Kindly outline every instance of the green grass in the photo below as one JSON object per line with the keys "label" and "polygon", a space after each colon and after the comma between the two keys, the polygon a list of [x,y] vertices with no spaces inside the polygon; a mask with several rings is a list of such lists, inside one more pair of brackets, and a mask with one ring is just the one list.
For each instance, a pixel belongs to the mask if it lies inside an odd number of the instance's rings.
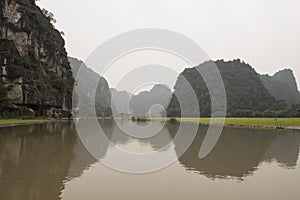
{"label": "green grass", "polygon": [[[225,125],[235,125],[254,126],[277,127],[291,127],[300,126],[300,118],[226,118],[225,121]],[[18,119],[0,119],[0,125],[9,125],[18,124],[35,123],[46,122],[50,120],[44,119],[30,119],[26,120]],[[211,118],[180,118],[176,118],[177,121],[188,122],[198,122],[202,123],[207,124],[211,122]],[[212,122],[217,124],[220,123],[225,119],[218,118],[214,118]],[[166,120],[170,122],[171,118],[155,118],[151,120]]]}
{"label": "green grass", "polygon": [[46,122],[50,120],[36,119],[30,119],[26,120],[18,119],[0,119],[0,125],[8,125],[19,124],[34,123]]}
{"label": "green grass", "polygon": [[300,118],[227,118],[225,124],[242,125],[262,126],[277,126],[281,127],[296,126],[300,126]]}
{"label": "green grass", "polygon": [[[225,125],[236,125],[255,126],[278,127],[291,127],[300,126],[300,118],[226,118],[225,121]],[[176,118],[177,121],[188,122],[198,122],[206,124],[208,124],[211,122],[211,118]],[[218,124],[225,120],[222,118],[214,118],[212,122]],[[157,118],[154,120],[165,120],[170,121],[170,118],[165,119],[161,118]]]}

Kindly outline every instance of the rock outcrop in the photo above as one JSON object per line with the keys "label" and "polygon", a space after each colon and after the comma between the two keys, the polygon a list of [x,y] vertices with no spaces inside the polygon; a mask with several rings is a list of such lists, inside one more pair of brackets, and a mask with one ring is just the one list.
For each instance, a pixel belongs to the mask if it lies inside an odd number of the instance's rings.
{"label": "rock outcrop", "polygon": [[[237,60],[226,62],[222,60],[214,62],[218,68],[223,80],[226,92],[227,100],[227,116],[236,116],[235,111],[244,110],[262,112],[269,109],[276,110],[284,109],[286,106],[284,102],[277,101],[267,90],[260,79],[259,74],[248,64]],[[188,81],[195,93],[198,99],[201,116],[205,116],[207,117],[211,116],[211,100],[207,86],[203,78],[197,70],[197,68],[201,68],[207,72],[206,74],[210,74],[211,65],[213,61],[208,61],[194,68],[188,68],[179,76],[175,86],[175,92],[169,105],[167,111],[169,117],[180,117],[181,115],[180,106],[176,96],[181,96],[184,104],[188,104],[184,107],[191,110],[187,110],[186,117],[200,117],[195,115],[192,106],[188,105],[190,101],[188,94],[186,94],[189,88],[182,87],[184,80]],[[217,93],[219,91],[213,91]]]}
{"label": "rock outcrop", "polygon": [[34,0],[1,0],[0,5],[0,63],[1,67],[0,74],[0,83],[4,89],[10,106],[6,106],[3,111],[7,115],[20,115],[17,111],[19,107],[26,108],[36,116],[44,115],[50,117],[59,117],[70,116],[72,104],[72,90],[74,82],[70,66],[65,48],[65,43],[59,31],[54,28],[51,22],[51,17],[45,15],[41,9],[36,5]]}
{"label": "rock outcrop", "polygon": [[279,71],[272,76],[266,75],[261,75],[260,78],[262,81],[264,85],[271,95],[275,97],[278,100],[284,100],[288,106],[298,103],[300,101],[300,97],[295,77],[293,71],[289,69]]}

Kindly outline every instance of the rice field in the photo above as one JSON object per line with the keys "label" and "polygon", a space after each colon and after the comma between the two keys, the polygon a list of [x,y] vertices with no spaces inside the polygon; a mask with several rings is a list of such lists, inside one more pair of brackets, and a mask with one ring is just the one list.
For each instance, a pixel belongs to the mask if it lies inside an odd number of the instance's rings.
{"label": "rice field", "polygon": [[[300,118],[226,118],[225,121],[225,125],[236,125],[255,126],[278,127],[300,127]],[[177,121],[190,122],[196,122],[201,123],[208,124],[211,122],[211,118],[176,118]],[[212,122],[218,124],[223,122],[224,120],[225,119],[218,118],[214,118]],[[168,118],[167,121],[171,120],[172,119]]]}

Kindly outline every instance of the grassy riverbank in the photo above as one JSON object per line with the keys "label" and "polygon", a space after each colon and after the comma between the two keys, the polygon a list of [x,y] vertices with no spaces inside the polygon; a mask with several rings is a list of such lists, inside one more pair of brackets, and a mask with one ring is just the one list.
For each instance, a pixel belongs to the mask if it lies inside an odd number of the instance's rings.
{"label": "grassy riverbank", "polygon": [[[225,121],[225,125],[234,125],[255,126],[275,127],[296,127],[300,126],[300,118],[226,118]],[[176,118],[177,121],[190,122],[198,122],[206,124],[210,124],[211,120],[210,118],[200,118],[202,119],[194,118]],[[223,121],[222,119],[214,119],[214,122],[218,124],[219,123]],[[167,121],[171,120],[172,119],[168,118]]]}
{"label": "grassy riverbank", "polygon": [[47,122],[50,120],[44,119],[0,119],[0,126],[10,125],[25,124],[29,124],[40,123]]}
{"label": "grassy riverbank", "polygon": [[[260,127],[300,127],[300,118],[226,118],[225,121],[225,125],[241,126]],[[43,123],[51,121],[53,121],[49,119],[0,119],[0,126],[18,125],[27,124]],[[209,124],[212,120],[209,118],[176,118],[177,121],[188,122],[195,122],[205,124]],[[154,120],[170,121],[172,119],[170,118],[155,118]],[[217,118],[212,122],[217,124],[222,122],[223,120],[224,119],[219,119]],[[147,121],[151,119],[148,119],[144,121]]]}

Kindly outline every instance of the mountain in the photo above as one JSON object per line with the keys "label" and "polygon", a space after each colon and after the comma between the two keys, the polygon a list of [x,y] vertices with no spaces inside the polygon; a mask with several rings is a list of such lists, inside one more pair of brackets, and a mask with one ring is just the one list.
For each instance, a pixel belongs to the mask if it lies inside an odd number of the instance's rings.
{"label": "mountain", "polygon": [[126,91],[119,91],[115,89],[111,88],[110,90],[112,95],[113,111],[113,115],[116,116],[118,116],[122,114],[130,114],[129,104],[130,100],[131,94]]}
{"label": "mountain", "polygon": [[133,96],[130,101],[130,108],[132,112],[133,115],[139,117],[151,115],[149,116],[153,117],[157,117],[166,116],[166,114],[161,113],[168,105],[170,101],[172,94],[171,90],[167,86],[159,84],[153,87],[148,93],[148,91],[142,92],[137,95]]}
{"label": "mountain", "polygon": [[0,109],[3,116],[8,117],[35,116],[62,117],[71,116],[72,100],[72,90],[74,82],[65,47],[65,43],[59,31],[54,28],[51,22],[52,17],[43,11],[36,5],[34,0],[1,0],[0,5],[0,64],[2,68],[0,71],[0,91],[1,95],[0,102]]}
{"label": "mountain", "polygon": [[226,62],[223,59],[218,61],[208,61],[196,67],[185,69],[183,73],[179,76],[175,86],[175,91],[167,110],[169,117],[177,117],[181,116],[180,106],[176,97],[177,95],[183,97],[183,103],[188,105],[186,106],[189,109],[185,115],[191,117],[200,117],[195,115],[194,110],[189,104],[190,101],[189,94],[186,94],[189,88],[185,88],[182,83],[183,83],[185,79],[189,82],[195,93],[198,99],[201,115],[202,116],[211,116],[211,101],[208,89],[201,75],[198,73],[197,68],[210,74],[211,64],[216,64],[223,79],[227,98],[227,116],[233,116],[242,115],[239,113],[243,110],[245,111],[262,112],[269,109],[275,110],[284,109],[286,105],[282,102],[278,102],[268,91],[263,84],[258,73],[248,64],[237,60]]}
{"label": "mountain", "polygon": [[292,70],[288,69],[287,69],[280,71],[273,75],[274,76],[265,75],[261,75],[260,78],[262,82],[271,95],[273,96],[278,100],[283,100],[287,103],[286,104],[290,106],[300,101],[300,97],[295,77]]}
{"label": "mountain", "polygon": [[[93,109],[92,102],[94,101],[91,96],[92,91],[96,91],[95,98],[95,107],[96,113],[98,117],[108,117],[112,116],[111,101],[111,95],[109,87],[107,81],[102,77],[91,69],[87,67],[85,63],[75,58],[69,57],[69,59],[73,72],[75,78],[76,76],[77,85],[76,83],[76,88],[78,108],[80,108],[80,117],[87,117],[93,115]],[[79,71],[81,76],[77,76]]]}

